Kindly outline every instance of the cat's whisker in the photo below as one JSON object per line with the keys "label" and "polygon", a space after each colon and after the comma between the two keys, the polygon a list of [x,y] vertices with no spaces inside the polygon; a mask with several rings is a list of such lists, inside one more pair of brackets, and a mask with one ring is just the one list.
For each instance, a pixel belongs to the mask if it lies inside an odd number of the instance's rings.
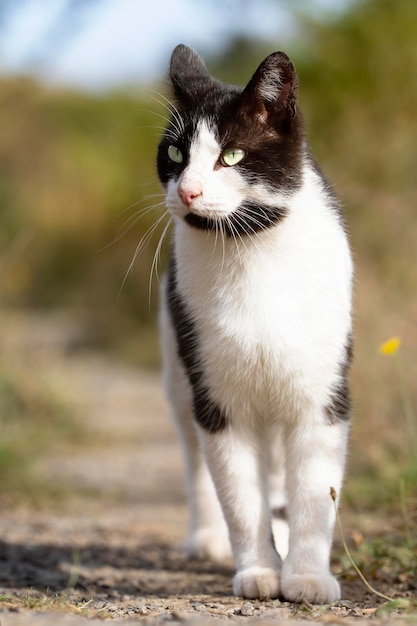
{"label": "cat's whisker", "polygon": [[[161,106],[169,113],[169,117],[167,116],[164,117],[165,121],[169,123],[170,122],[170,118],[173,114],[173,108],[169,105],[169,100],[160,93],[149,89],[145,91],[149,97],[155,102]],[[162,114],[157,114],[162,117]],[[151,111],[153,113],[155,112]],[[168,106],[167,104],[168,101]]]}
{"label": "cat's whisker", "polygon": [[152,115],[161,119],[167,124],[171,123],[170,122],[170,118],[165,115],[164,115],[161,113],[159,113],[150,109],[148,109],[147,108],[146,113],[152,114]]}
{"label": "cat's whisker", "polygon": [[157,203],[146,208],[144,208],[136,212],[127,220],[123,226],[124,229],[118,236],[115,240],[115,242],[119,240],[125,236],[132,228],[137,222],[148,214],[155,210],[160,208],[160,207],[164,206],[164,201]]}
{"label": "cat's whisker", "polygon": [[[251,207],[245,207],[244,213],[247,220],[258,226],[261,232],[265,227],[265,223],[273,225],[274,221],[266,212],[266,211],[261,208],[263,207],[259,207],[256,212]],[[262,217],[265,219],[264,223],[256,218]],[[260,234],[255,231],[257,230],[253,230],[253,234]]]}
{"label": "cat's whisker", "polygon": [[[252,215],[248,215],[247,211],[239,208],[234,212],[234,217],[236,221],[241,228],[243,233],[240,233],[240,238],[246,249],[248,249],[246,243],[243,239],[242,235],[248,238],[257,251],[261,249],[261,245],[259,241],[262,233],[262,224],[256,220]],[[247,222],[253,221],[259,227],[259,230],[254,228]],[[252,255],[248,255],[250,259]]]}
{"label": "cat's whisker", "polygon": [[[173,132],[175,131],[164,126],[152,125],[148,126],[144,126],[140,128],[145,129],[152,129],[160,131],[168,136],[174,141],[178,141],[179,137],[177,133]],[[157,135],[160,136],[160,134]]]}
{"label": "cat's whisker", "polygon": [[[251,235],[246,229],[246,224],[243,217],[237,212],[234,216],[238,226],[240,226],[243,232],[243,235],[247,237],[252,241]],[[238,228],[236,229],[239,240],[247,253],[249,252],[248,249],[247,245],[242,234],[239,230]],[[250,255],[248,254],[248,258],[250,258]]]}
{"label": "cat's whisker", "polygon": [[224,221],[222,219],[216,220],[216,232],[220,233],[220,237],[222,249],[222,252],[220,270],[218,276],[218,283],[221,283],[224,268],[226,253],[225,246],[226,248],[226,240],[225,242],[226,237],[224,227]]}
{"label": "cat's whisker", "polygon": [[[170,112],[171,116],[170,118],[157,112],[151,110],[147,110],[146,112],[152,114],[157,117],[163,120],[168,126],[162,128],[165,134],[171,133],[172,137],[177,141],[181,135],[182,131],[181,126],[180,128],[179,122],[175,117],[173,112]],[[141,127],[146,129],[147,127]],[[148,127],[149,129],[153,127]]]}
{"label": "cat's whisker", "polygon": [[[142,182],[138,182],[134,185],[136,189],[137,188],[149,187],[149,186],[159,182],[157,175],[154,175],[147,180]],[[161,195],[163,194],[158,194]]]}
{"label": "cat's whisker", "polygon": [[240,264],[242,264],[242,258],[240,248],[238,244],[239,235],[238,230],[234,224],[233,225],[233,220],[229,217],[231,216],[226,216],[225,220],[226,220],[227,225],[232,238],[235,245],[236,250]]}
{"label": "cat's whisker", "polygon": [[[185,124],[183,119],[178,109],[172,101],[162,94],[158,94],[166,103],[166,107],[175,118],[178,123],[179,127],[182,131],[185,131]],[[163,104],[162,101],[161,104]]]}
{"label": "cat's whisker", "polygon": [[154,193],[144,196],[146,197],[141,198],[128,206],[120,213],[120,216],[124,215],[126,212],[137,206],[150,200],[152,200],[159,197],[159,198],[163,198],[165,197],[165,193]]}
{"label": "cat's whisker", "polygon": [[149,95],[169,112],[173,120],[165,120],[168,122],[172,121],[178,130],[180,135],[185,129],[185,125],[181,115],[174,103],[169,99],[162,94],[158,92],[152,90],[148,90]]}
{"label": "cat's whisker", "polygon": [[138,219],[144,216],[148,213],[164,205],[164,200],[152,204],[138,209],[129,217],[128,217],[120,227],[118,231],[118,235],[132,220]]}
{"label": "cat's whisker", "polygon": [[119,229],[116,235],[112,241],[101,249],[100,251],[104,250],[114,245],[119,241],[132,229],[135,224],[147,214],[160,207],[164,205],[163,201],[141,209],[137,211],[125,221],[123,225]]}
{"label": "cat's whisker", "polygon": [[144,234],[137,245],[132,259],[126,271],[121,285],[118,293],[118,297],[119,297],[127,280],[128,277],[132,271],[135,263],[138,257],[144,248],[149,242],[161,222],[165,218],[169,211],[165,211],[156,221]]}
{"label": "cat's whisker", "polygon": [[212,253],[212,257],[210,258],[213,258],[216,252],[217,248],[219,232],[219,220],[216,219],[215,222],[215,235]]}
{"label": "cat's whisker", "polygon": [[[117,243],[131,227],[121,234],[120,235],[120,231],[133,219],[140,214],[141,214],[137,219],[149,211],[154,209],[164,204],[163,200],[161,202],[142,208],[137,211],[124,222],[119,228],[114,239],[107,244],[99,250],[99,252],[103,251]],[[127,207],[120,213],[120,217],[128,211],[142,203],[147,202],[148,200],[160,197],[165,197],[165,193],[154,193],[146,196],[138,200]]]}
{"label": "cat's whisker", "polygon": [[245,237],[247,237],[255,248],[257,251],[259,248],[258,243],[254,239],[251,232],[247,228],[247,224],[245,220],[245,215],[236,210],[234,216],[235,220],[238,226],[240,226],[242,230],[242,234],[237,228],[237,233],[239,240],[244,248],[246,253],[246,259],[255,267],[255,262],[253,258],[253,255],[249,253],[249,249],[245,240]]}
{"label": "cat's whisker", "polygon": [[[153,276],[155,275],[159,284],[160,280],[158,272],[158,265],[160,258],[162,247],[167,233],[173,221],[173,217],[171,215],[159,239],[153,258],[151,266],[150,275],[148,294],[148,303],[150,308],[151,303],[152,287]],[[166,210],[164,217],[170,213]]]}
{"label": "cat's whisker", "polygon": [[152,111],[147,111],[148,113],[152,113],[156,116],[164,120],[168,124],[172,124],[172,127],[160,126],[156,125],[142,126],[141,129],[156,129],[162,131],[166,135],[170,137],[173,141],[177,142],[181,135],[181,129],[179,129],[176,123],[172,120],[168,119],[164,116]]}

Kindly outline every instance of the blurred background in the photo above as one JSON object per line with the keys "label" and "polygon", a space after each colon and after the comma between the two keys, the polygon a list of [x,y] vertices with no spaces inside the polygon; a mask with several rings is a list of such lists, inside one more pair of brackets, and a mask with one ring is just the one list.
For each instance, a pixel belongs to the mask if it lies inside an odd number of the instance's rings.
{"label": "blurred background", "polygon": [[[159,355],[156,322],[158,278],[167,257],[164,245],[150,286],[152,262],[165,222],[156,222],[164,211],[155,169],[155,153],[165,116],[164,96],[169,95],[166,76],[171,50],[180,41],[197,49],[217,78],[244,85],[265,55],[282,48],[292,57],[299,74],[301,104],[313,152],[344,204],[356,265],[355,330],[356,340],[352,382],[355,407],[346,500],[352,508],[395,507],[404,495],[415,506],[417,475],[417,251],[417,3],[413,0],[154,0],[150,4],[129,0],[0,0],[0,224],[0,417],[3,433],[0,445],[0,484],[22,486],[13,476],[33,452],[27,434],[40,454],[50,423],[57,417],[57,401],[36,386],[36,367],[28,372],[7,339],[21,319],[31,340],[42,328],[72,329],[71,351],[96,350],[114,362],[158,371]],[[383,346],[392,336],[399,339]]]}

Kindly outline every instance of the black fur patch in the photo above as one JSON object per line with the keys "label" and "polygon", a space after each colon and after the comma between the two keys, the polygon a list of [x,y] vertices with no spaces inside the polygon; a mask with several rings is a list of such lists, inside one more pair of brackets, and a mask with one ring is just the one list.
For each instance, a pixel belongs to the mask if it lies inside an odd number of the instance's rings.
{"label": "black fur patch", "polygon": [[193,397],[194,416],[199,425],[211,433],[219,432],[225,428],[227,420],[224,414],[211,399],[208,388],[204,383],[204,376],[198,352],[198,333],[192,318],[186,309],[186,306],[177,289],[176,266],[174,258],[171,254],[168,270],[168,304],[176,336],[178,353],[183,364],[191,386]]}
{"label": "black fur patch", "polygon": [[224,232],[227,236],[232,237],[255,234],[276,224],[284,219],[287,214],[287,209],[284,207],[273,207],[263,206],[253,203],[243,202],[239,209],[226,218],[219,220],[204,217],[190,212],[186,215],[185,220],[191,226],[204,230]]}
{"label": "black fur patch", "polygon": [[341,367],[341,373],[339,382],[332,392],[332,398],[330,403],[325,408],[325,412],[328,419],[331,424],[337,423],[339,421],[345,421],[349,419],[351,414],[351,403],[348,379],[348,375],[353,356],[353,340],[351,335],[349,335],[346,347],[345,359]]}

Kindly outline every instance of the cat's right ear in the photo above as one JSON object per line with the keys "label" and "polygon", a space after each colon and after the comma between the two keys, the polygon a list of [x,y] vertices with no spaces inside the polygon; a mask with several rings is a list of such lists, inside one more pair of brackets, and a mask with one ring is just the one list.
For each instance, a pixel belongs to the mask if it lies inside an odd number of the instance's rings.
{"label": "cat's right ear", "polygon": [[282,52],[275,52],[267,57],[260,65],[242,94],[244,105],[252,115],[254,114],[265,122],[269,121],[270,123],[286,121],[290,122],[297,114],[297,99],[298,81],[295,69],[288,56]]}
{"label": "cat's right ear", "polygon": [[189,106],[196,97],[201,97],[202,93],[207,90],[207,84],[212,82],[212,79],[203,60],[196,52],[187,46],[180,44],[174,49],[171,57],[170,74],[175,96],[178,102],[185,106]]}

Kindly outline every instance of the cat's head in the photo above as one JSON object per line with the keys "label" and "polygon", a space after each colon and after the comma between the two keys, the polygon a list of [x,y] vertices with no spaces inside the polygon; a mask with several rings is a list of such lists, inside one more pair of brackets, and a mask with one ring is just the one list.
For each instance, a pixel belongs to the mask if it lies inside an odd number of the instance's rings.
{"label": "cat's head", "polygon": [[277,223],[285,214],[284,200],[299,187],[301,180],[301,163],[304,151],[303,123],[297,105],[297,78],[293,64],[283,52],[273,53],[262,62],[245,88],[241,88],[225,84],[211,77],[202,59],[192,49],[180,44],[174,49],[171,60],[170,73],[176,104],[171,111],[171,121],[159,145],[157,161],[159,177],[166,191],[166,205],[172,214],[183,219],[191,226],[207,230],[222,230],[230,235],[256,232]]}

